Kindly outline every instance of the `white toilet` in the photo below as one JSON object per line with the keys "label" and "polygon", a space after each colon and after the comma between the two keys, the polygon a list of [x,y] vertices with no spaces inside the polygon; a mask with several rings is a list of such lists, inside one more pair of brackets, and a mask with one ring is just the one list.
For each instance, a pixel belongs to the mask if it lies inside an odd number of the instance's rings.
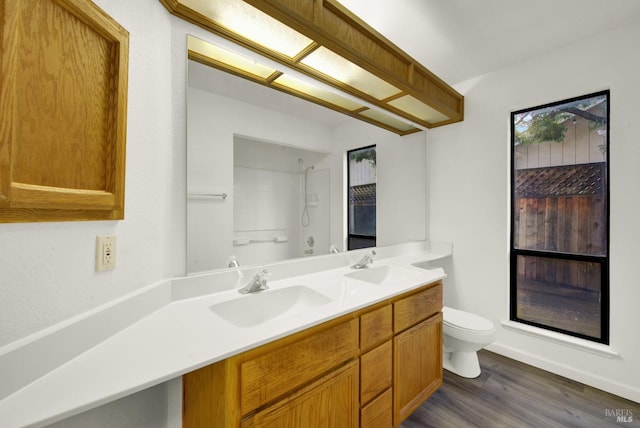
{"label": "white toilet", "polygon": [[481,372],[477,355],[477,351],[492,343],[495,339],[496,331],[492,322],[478,315],[444,306],[443,311],[443,368],[465,378],[477,378]]}

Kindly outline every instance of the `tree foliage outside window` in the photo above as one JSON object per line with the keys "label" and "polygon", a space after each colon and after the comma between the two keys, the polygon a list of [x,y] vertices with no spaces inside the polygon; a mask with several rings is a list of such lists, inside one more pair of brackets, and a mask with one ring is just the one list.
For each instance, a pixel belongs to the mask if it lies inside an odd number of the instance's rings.
{"label": "tree foliage outside window", "polygon": [[607,121],[606,115],[590,112],[592,108],[605,102],[607,95],[600,95],[561,104],[522,112],[514,115],[514,137],[516,145],[528,145],[549,142],[563,143],[568,125],[578,117],[588,120],[590,124],[590,130],[599,128],[606,129]]}
{"label": "tree foliage outside window", "polygon": [[350,153],[350,159],[355,161],[357,163],[367,160],[374,169],[377,161],[376,156],[376,151],[374,146],[369,148],[352,151]]}

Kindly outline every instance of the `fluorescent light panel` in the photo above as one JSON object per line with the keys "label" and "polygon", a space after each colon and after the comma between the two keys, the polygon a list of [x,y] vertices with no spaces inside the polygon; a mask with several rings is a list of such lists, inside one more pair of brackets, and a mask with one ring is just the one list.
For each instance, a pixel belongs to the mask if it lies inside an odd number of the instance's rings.
{"label": "fluorescent light panel", "polygon": [[283,86],[290,89],[319,99],[347,110],[352,111],[362,108],[363,105],[329,91],[325,89],[314,86],[286,74],[284,74],[274,80],[274,84]]}
{"label": "fluorescent light panel", "polygon": [[364,111],[359,113],[359,114],[368,118],[376,121],[403,132],[413,131],[416,128],[410,124],[397,119],[389,115],[383,113],[377,110],[369,109]]}
{"label": "fluorescent light panel", "polygon": [[277,71],[277,70],[263,65],[253,60],[246,57],[214,45],[192,36],[188,36],[187,41],[189,51],[190,50],[229,67],[261,79],[265,79]]}
{"label": "fluorescent light panel", "polygon": [[329,77],[354,88],[379,100],[385,99],[401,92],[398,88],[388,83],[342,57],[323,47],[320,47],[304,58],[300,62]]}
{"label": "fluorescent light panel", "polygon": [[182,3],[193,10],[210,18],[219,25],[265,48],[279,53],[291,58],[311,44],[312,40],[301,34],[241,0],[183,0]]}
{"label": "fluorescent light panel", "polygon": [[428,122],[435,123],[444,121],[448,119],[448,117],[410,95],[405,95],[386,103],[413,116]]}
{"label": "fluorescent light panel", "polygon": [[[455,102],[461,105],[462,97],[451,88],[434,79],[426,81],[436,86],[436,94],[441,103],[434,102],[435,108],[430,106],[428,97],[423,97],[424,82],[419,84],[410,79],[412,68],[390,75],[394,85],[384,79],[384,73],[378,77],[375,67],[363,63],[362,67],[335,53],[344,48],[359,49],[373,49],[367,40],[354,41],[344,40],[344,46],[325,40],[327,48],[321,44],[322,31],[331,31],[336,24],[348,29],[360,29],[357,18],[344,15],[341,22],[331,14],[324,16],[327,0],[322,0],[320,5],[311,0],[272,0],[273,11],[299,13],[291,16],[292,26],[320,40],[315,41],[258,9],[261,5],[260,0],[171,0],[176,3],[164,5],[174,13],[209,29],[216,38],[222,41],[218,48],[193,45],[188,48],[211,60],[202,59],[210,65],[308,99],[355,117],[365,118],[371,123],[380,120],[385,129],[396,129],[400,135],[462,119],[461,108],[447,108]],[[421,66],[402,52],[389,48],[383,41],[378,47],[395,58],[396,69],[406,65],[417,67],[419,72]],[[323,20],[313,21],[317,13],[331,21],[326,26]],[[310,6],[314,4],[313,17],[308,16]],[[451,110],[452,115],[440,113],[440,107],[445,111]],[[298,25],[313,25],[306,30]],[[289,22],[288,18],[278,15],[285,22]],[[332,7],[341,8],[336,1]]]}
{"label": "fluorescent light panel", "polygon": [[[316,99],[335,106],[338,111],[350,111],[354,117],[362,116],[396,130],[401,133],[407,133],[414,132],[421,127],[405,122],[398,116],[392,113],[387,114],[380,111],[374,106],[365,102],[358,102],[356,98],[345,92],[343,97],[338,90],[315,80],[301,73],[299,78],[289,74],[297,72],[283,66],[276,68],[271,67],[278,63],[265,59],[271,66],[267,66],[248,56],[259,56],[250,52],[240,53],[227,49],[227,42],[223,39],[219,39],[225,48],[216,45],[193,36],[187,35],[187,43],[189,51],[199,54],[210,64],[217,64],[218,68],[222,68],[241,76],[249,77],[268,86],[281,89],[287,92],[304,96],[308,99]],[[283,73],[271,83],[267,78],[278,72]],[[355,112],[364,108],[368,109],[357,113]],[[239,47],[237,51],[244,51]]]}
{"label": "fluorescent light panel", "polygon": [[[227,42],[221,39],[225,48],[189,35],[187,41],[189,51],[201,55],[208,62],[239,75],[252,78],[268,86],[279,88],[287,92],[304,96],[308,99],[314,99],[322,101],[336,107],[338,111],[350,111],[354,117],[362,116],[396,130],[401,133],[409,133],[418,130],[414,125],[406,122],[393,113],[384,113],[366,102],[358,102],[353,96],[346,93],[342,96],[339,91],[307,76],[301,74],[299,78],[292,76],[287,67],[275,65],[273,61],[265,59],[270,65],[269,67],[254,59],[257,55],[249,51],[242,54],[245,50],[235,45],[227,46]],[[346,84],[354,83],[362,91],[368,90],[373,93],[376,98],[385,98],[392,95],[398,94],[400,90],[362,69],[323,48],[318,48],[322,52],[307,63],[327,72],[335,72],[339,80]],[[267,79],[278,72],[283,73],[272,82]],[[322,65],[321,58],[329,60],[329,65]],[[364,108],[367,110],[354,113]],[[398,102],[399,107],[405,105]]]}

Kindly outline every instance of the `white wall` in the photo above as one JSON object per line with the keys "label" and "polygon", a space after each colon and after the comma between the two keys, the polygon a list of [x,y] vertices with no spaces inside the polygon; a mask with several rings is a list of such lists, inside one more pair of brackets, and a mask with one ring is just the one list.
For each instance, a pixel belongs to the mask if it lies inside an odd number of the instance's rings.
{"label": "white wall", "polygon": [[[272,242],[251,242],[247,245],[234,245],[232,251],[242,265],[268,263],[300,256],[301,209],[301,174],[270,169],[249,168],[236,166],[234,170],[233,211],[233,220],[234,240],[267,241]],[[279,237],[282,242],[273,242],[274,237]],[[208,220],[215,223],[215,219]]]}
{"label": "white wall", "polygon": [[[96,2],[131,32],[128,101],[125,221],[0,224],[0,346],[11,342],[163,278],[184,272],[184,204],[180,203],[184,197],[184,108],[179,102],[185,86],[177,87],[173,81],[184,81],[184,70],[177,68],[174,73],[168,73],[172,68],[171,23],[163,9],[153,0],[142,1],[134,7],[125,0],[111,1],[104,0]],[[96,235],[117,234],[116,270],[96,274],[94,264]]]}
{"label": "white wall", "polygon": [[50,425],[49,428],[161,428],[178,428],[182,426],[181,413],[181,383],[175,381],[159,385],[121,399]]}
{"label": "white wall", "polygon": [[[331,226],[330,222],[331,216],[331,209],[330,205],[331,197],[330,191],[332,179],[330,168],[322,169],[318,168],[308,172],[307,177],[307,189],[306,193],[307,207],[306,219],[304,224],[301,229],[300,240],[300,255],[305,256],[328,254],[330,246],[334,244],[331,241]],[[298,222],[302,225],[302,217],[305,215],[304,210],[305,194],[304,185],[304,178],[301,181],[301,208]],[[334,177],[333,180],[340,180],[340,177]],[[340,227],[340,225],[336,225],[333,227]],[[310,236],[313,240],[309,240]]]}
{"label": "white wall", "polygon": [[390,245],[404,242],[424,240],[428,238],[427,215],[427,170],[428,160],[426,154],[427,147],[426,142],[427,136],[425,132],[421,132],[401,137],[396,141],[380,146],[377,153],[377,177],[378,181],[377,188],[377,241],[378,245]]}
{"label": "white wall", "polygon": [[[349,121],[334,130],[334,152],[339,154],[333,161],[336,168],[346,169],[345,156],[346,151],[371,145],[376,145],[377,166],[376,203],[376,237],[378,246],[388,245],[427,239],[427,224],[426,217],[427,205],[426,160],[426,132],[420,132],[402,137],[359,121]],[[331,198],[332,225],[341,222],[346,228],[345,215],[346,186],[342,181],[332,180]],[[347,234],[345,229],[332,228],[332,243],[339,243],[345,248],[344,236]]]}
{"label": "white wall", "polygon": [[[492,320],[498,327],[497,340],[491,349],[640,402],[640,337],[637,333],[640,286],[637,273],[637,244],[640,240],[637,213],[640,208],[640,192],[636,189],[640,179],[640,171],[637,167],[640,151],[637,135],[637,100],[640,93],[640,51],[637,47],[640,36],[640,23],[636,22],[634,27],[626,27],[479,77],[459,85],[457,89],[465,95],[465,120],[461,123],[431,130],[428,134],[430,213],[429,231],[433,240],[453,240],[454,255],[449,277],[445,283],[445,303],[478,313]],[[508,275],[509,223],[509,113],[513,111],[602,90],[611,89],[610,189],[611,201],[611,346],[621,357],[613,360],[502,329],[499,322],[509,319],[509,279]]]}
{"label": "white wall", "polygon": [[[183,274],[185,269],[185,113],[185,37],[173,37],[180,27],[157,0],[93,0],[130,32],[130,53],[128,95],[125,217],[124,221],[0,224],[0,346],[7,344],[167,277]],[[136,395],[104,411],[97,411],[84,426],[108,426],[111,421],[120,426],[169,426],[167,404],[171,382]],[[117,234],[116,270],[100,273],[94,271],[95,243],[96,235]],[[156,416],[147,418],[148,423],[137,423],[141,416],[152,412]],[[150,403],[157,403],[153,411]]]}

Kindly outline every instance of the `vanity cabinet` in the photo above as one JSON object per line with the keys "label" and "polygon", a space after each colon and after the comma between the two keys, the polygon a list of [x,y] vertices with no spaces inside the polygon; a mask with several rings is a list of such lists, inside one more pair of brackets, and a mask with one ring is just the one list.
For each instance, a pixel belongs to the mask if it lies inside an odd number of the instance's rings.
{"label": "vanity cabinet", "polygon": [[398,301],[394,303],[394,408],[394,425],[397,426],[434,392],[441,386],[443,377],[442,360],[442,286],[426,289]]}
{"label": "vanity cabinet", "polygon": [[442,283],[438,281],[393,298],[229,358],[184,375],[183,382],[183,427],[238,427],[245,428],[268,427],[340,427],[366,427],[379,428],[396,426],[441,385],[442,379]]}

